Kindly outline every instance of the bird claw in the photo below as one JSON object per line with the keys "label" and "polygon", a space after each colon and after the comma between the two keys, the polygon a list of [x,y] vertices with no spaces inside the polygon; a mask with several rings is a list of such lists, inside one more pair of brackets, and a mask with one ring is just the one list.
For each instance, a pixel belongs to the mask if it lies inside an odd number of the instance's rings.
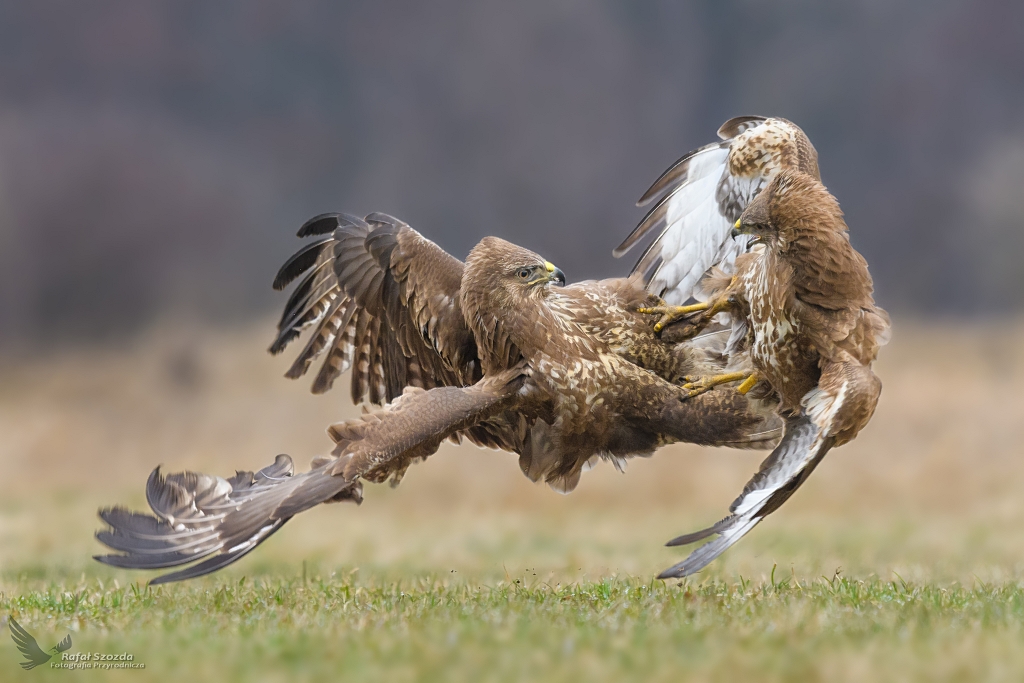
{"label": "bird claw", "polygon": [[688,391],[687,398],[693,398],[713,388],[717,383],[713,377],[704,377],[684,376],[685,383],[682,386],[683,389]]}
{"label": "bird claw", "polygon": [[658,315],[662,316],[654,325],[654,333],[659,333],[667,326],[694,315],[692,330],[684,330],[683,337],[694,335],[703,327],[701,314],[707,310],[709,306],[704,302],[686,306],[677,306],[663,305],[638,308],[637,311],[642,314]]}
{"label": "bird claw", "polygon": [[[692,398],[706,392],[719,384],[724,384],[743,380],[744,384],[740,387],[745,387],[753,376],[742,372],[733,372],[724,374],[709,376],[684,376],[683,379],[685,383],[681,385],[682,389],[688,392],[687,398]],[[749,387],[745,390],[749,391]]]}

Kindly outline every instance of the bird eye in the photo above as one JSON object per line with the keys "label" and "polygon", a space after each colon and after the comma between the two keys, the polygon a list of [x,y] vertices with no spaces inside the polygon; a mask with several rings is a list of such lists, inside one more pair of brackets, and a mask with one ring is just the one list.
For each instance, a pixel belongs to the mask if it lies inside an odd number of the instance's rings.
{"label": "bird eye", "polygon": [[520,269],[517,273],[518,277],[525,280],[529,278],[531,274],[531,270],[525,267]]}

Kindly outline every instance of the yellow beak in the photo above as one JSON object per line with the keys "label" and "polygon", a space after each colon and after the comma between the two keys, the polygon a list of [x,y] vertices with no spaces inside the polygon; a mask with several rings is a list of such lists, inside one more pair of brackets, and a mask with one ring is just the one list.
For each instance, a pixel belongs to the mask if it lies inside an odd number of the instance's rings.
{"label": "yellow beak", "polygon": [[553,282],[560,286],[565,285],[565,277],[562,271],[552,264],[552,263],[545,261],[544,266],[546,272],[544,276],[539,277],[529,283],[531,285],[540,282]]}

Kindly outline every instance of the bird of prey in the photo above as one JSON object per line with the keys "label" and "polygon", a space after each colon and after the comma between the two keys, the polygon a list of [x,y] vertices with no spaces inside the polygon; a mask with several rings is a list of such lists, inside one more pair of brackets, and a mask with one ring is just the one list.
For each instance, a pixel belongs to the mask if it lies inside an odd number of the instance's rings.
{"label": "bird of prey", "polygon": [[72,645],[72,640],[69,633],[57,645],[52,648],[50,653],[43,651],[39,646],[35,638],[28,633],[15,619],[9,618],[9,626],[12,638],[17,648],[27,660],[19,664],[23,669],[30,670],[48,661],[54,656],[69,649]]}
{"label": "bird of prey", "polygon": [[[831,448],[851,441],[873,416],[882,384],[870,368],[881,346],[888,341],[889,319],[885,311],[875,305],[866,260],[851,246],[838,202],[815,177],[795,169],[784,169],[752,200],[734,226],[738,235],[753,236],[754,249],[736,258],[734,276],[714,273],[704,280],[710,301],[685,307],[655,307],[669,317],[689,315],[690,334],[698,331],[720,312],[729,311],[747,322],[749,352],[754,368],[736,393],[765,379],[780,399],[779,410],[786,421],[784,437],[730,508],[730,514],[710,528],[672,540],[668,545],[685,545],[717,534],[715,539],[697,548],[682,562],[662,573],[662,577],[686,576],[706,566],[791,496]],[[721,383],[722,376],[703,381],[701,389]]]}
{"label": "bird of prey", "polygon": [[352,399],[384,404],[359,418],[331,426],[334,452],[314,459],[310,471],[295,475],[290,457],[283,455],[258,473],[240,472],[229,479],[191,472],[165,476],[156,468],[146,487],[151,516],[117,507],[99,511],[109,528],[96,534],[100,541],[119,553],[96,558],[119,567],[157,569],[197,563],[153,580],[160,583],[204,575],[229,564],[252,550],[296,514],[323,502],[361,499],[361,480],[397,482],[412,463],[433,454],[444,439],[465,437],[476,444],[516,452],[525,475],[567,492],[575,488],[584,467],[603,457],[618,462],[676,441],[768,449],[778,442],[782,426],[773,397],[763,399],[726,389],[693,395],[681,386],[688,376],[720,373],[724,358],[709,338],[677,342],[669,329],[655,334],[655,317],[638,311],[658,303],[638,278],[591,281],[565,286],[561,271],[535,253],[491,236],[479,242],[463,264],[399,220],[378,213],[363,218],[329,213],[310,220],[298,234],[317,238],[282,266],[274,286],[281,288],[305,273],[287,303],[272,350],[277,352],[309,326],[313,333],[288,375],[301,376],[319,355],[325,358],[314,382],[314,391],[325,391],[342,371],[352,368]]}
{"label": "bird of prey", "polygon": [[[614,254],[620,256],[651,233],[658,233],[633,269],[665,303],[642,310],[663,315],[655,329],[668,325],[677,339],[717,325],[730,329],[725,372],[711,377],[693,377],[685,386],[694,395],[720,384],[739,382],[738,393],[773,394],[781,400],[779,411],[786,422],[783,438],[729,509],[731,514],[708,529],[675,538],[668,545],[683,545],[718,535],[659,576],[663,578],[688,576],[706,566],[784,502],[803,483],[829,449],[851,440],[871,417],[882,385],[869,368],[880,346],[888,340],[888,315],[874,304],[866,261],[850,245],[839,205],[820,182],[816,151],[801,129],[785,119],[745,116],[728,120],[718,131],[722,140],[686,154],[663,174],[640,200],[639,205],[661,198]],[[687,320],[688,330],[676,321]]]}

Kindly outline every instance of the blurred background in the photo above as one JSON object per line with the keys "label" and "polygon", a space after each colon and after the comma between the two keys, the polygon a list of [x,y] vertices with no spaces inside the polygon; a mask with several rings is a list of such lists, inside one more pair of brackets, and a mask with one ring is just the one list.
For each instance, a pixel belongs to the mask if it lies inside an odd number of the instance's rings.
{"label": "blurred background", "polygon": [[855,244],[871,263],[881,303],[897,312],[971,314],[1020,308],[1024,279],[1017,257],[1024,244],[1024,39],[1024,4],[1009,1],[695,2],[472,1],[404,2],[227,1],[91,2],[0,2],[0,340],[63,343],[136,329],[170,313],[210,320],[238,320],[265,313],[281,301],[268,287],[275,268],[297,245],[293,232],[310,216],[324,211],[387,212],[402,218],[461,258],[482,235],[498,234],[546,254],[575,280],[624,273],[632,263],[612,260],[611,251],[642,215],[633,203],[664,168],[686,151],[711,141],[723,120],[746,113],[784,116],[802,125],[819,150],[823,178],[847,212]]}
{"label": "blurred background", "polygon": [[[291,360],[266,356],[281,295],[269,288],[277,266],[300,245],[294,232],[309,216],[329,210],[394,213],[461,258],[482,235],[499,235],[545,254],[574,280],[625,274],[633,262],[609,254],[644,213],[633,202],[682,153],[713,140],[720,123],[739,114],[783,115],[801,125],[818,148],[823,179],[845,208],[854,244],[869,260],[880,303],[894,314],[895,339],[878,364],[886,388],[875,421],[856,442],[831,455],[796,499],[714,569],[760,572],[775,561],[830,573],[838,565],[882,573],[907,565],[953,577],[1012,575],[1024,568],[1024,471],[1015,428],[1024,420],[1022,332],[1024,217],[1024,4],[1010,1],[660,2],[547,0],[402,2],[235,1],[91,2],[0,2],[0,470],[0,569],[63,566],[110,573],[89,563],[97,504],[142,502],[142,483],[155,463],[229,473],[236,467],[260,467],[285,450],[302,463],[328,447],[323,426],[352,413],[344,387],[323,398],[281,377]],[[361,510],[336,505],[297,521],[256,555],[294,569],[297,557],[446,571],[454,565],[492,577],[514,567],[654,573],[681,555],[657,544],[720,516],[762,456],[679,447],[620,476],[603,467],[566,500],[523,479],[513,457],[449,446],[393,493],[374,486]]]}

